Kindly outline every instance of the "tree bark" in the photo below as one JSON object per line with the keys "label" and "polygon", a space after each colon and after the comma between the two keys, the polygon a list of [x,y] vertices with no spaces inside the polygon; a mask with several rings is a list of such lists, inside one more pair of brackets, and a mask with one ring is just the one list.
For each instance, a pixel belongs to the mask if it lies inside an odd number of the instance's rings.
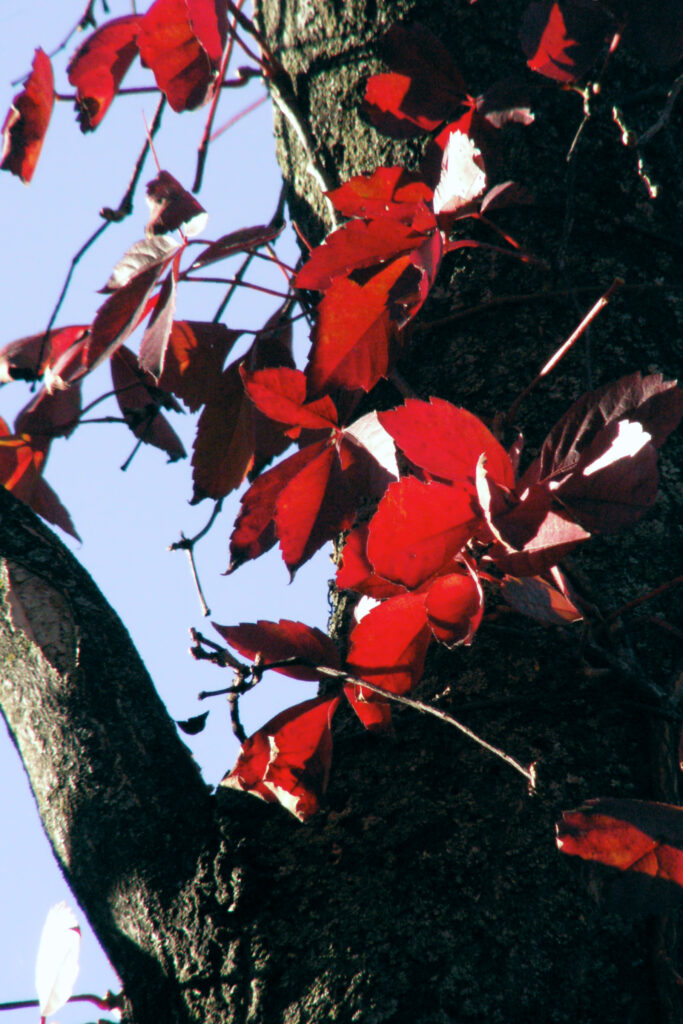
{"label": "tree bark", "polygon": [[[538,763],[539,793],[531,796],[521,778],[443,724],[406,710],[398,713],[391,742],[363,734],[349,716],[336,731],[333,771],[325,810],[303,828],[284,811],[228,790],[211,797],[173,728],[123,628],[74,559],[29,511],[1,493],[3,710],[33,786],[43,821],[63,870],[125,985],[125,1021],[218,1024],[408,1024],[666,1021],[683,1019],[673,968],[678,964],[672,917],[616,916],[615,906],[637,898],[610,874],[557,854],[552,827],[560,812],[595,796],[631,796],[678,802],[671,725],[656,712],[655,686],[668,695],[676,686],[676,635],[646,614],[627,614],[602,630],[546,629],[502,611],[483,625],[471,648],[433,653],[419,691],[520,760]],[[452,255],[410,338],[399,373],[419,397],[439,395],[488,419],[505,410],[616,275],[627,283],[578,349],[524,402],[518,417],[532,455],[555,420],[580,393],[635,370],[675,374],[681,310],[674,283],[681,246],[675,231],[680,160],[669,124],[644,151],[660,197],[650,199],[633,150],[623,147],[610,105],[622,105],[638,133],[654,123],[665,100],[637,96],[659,76],[619,50],[569,162],[566,157],[582,118],[582,101],[573,91],[538,88],[533,127],[510,126],[502,135],[504,175],[531,188],[535,205],[500,213],[499,224],[547,264],[543,268],[480,252]],[[258,22],[283,69],[284,109],[275,115],[278,152],[294,218],[313,244],[329,229],[328,211],[291,115],[301,118],[316,149],[315,160],[331,185],[381,165],[416,160],[416,146],[387,141],[358,117],[361,82],[380,67],[378,38],[395,19],[418,16],[450,48],[473,95],[524,66],[517,34],[525,4],[413,3],[403,0],[264,0]],[[682,541],[675,499],[681,441],[661,451],[661,494],[652,513],[628,534],[591,541],[569,570],[597,606],[609,611],[669,579]],[[398,405],[401,396],[387,382],[370,396],[375,406]],[[676,624],[672,594],[651,607],[668,627]],[[346,615],[340,598],[333,627],[342,639]]]}

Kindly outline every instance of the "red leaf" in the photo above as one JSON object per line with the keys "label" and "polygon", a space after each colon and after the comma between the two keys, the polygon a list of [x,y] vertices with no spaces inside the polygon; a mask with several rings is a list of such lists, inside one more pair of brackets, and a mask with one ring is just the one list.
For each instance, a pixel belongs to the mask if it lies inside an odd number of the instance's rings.
{"label": "red leaf", "polygon": [[46,337],[45,332],[13,341],[0,350],[0,383],[8,383],[14,380],[37,380],[44,374],[48,366],[85,336],[89,330],[89,326],[80,325],[55,329]]}
{"label": "red leaf", "polygon": [[80,541],[79,536],[68,513],[53,490],[42,478],[49,444],[44,441],[38,442],[27,435],[12,435],[4,421],[0,418],[0,484],[14,493],[16,497],[30,506],[36,513],[65,531]]}
{"label": "red leaf", "polygon": [[86,39],[71,59],[67,69],[69,82],[77,89],[76,104],[80,126],[83,132],[92,131],[100,124],[113,100],[125,75],[138,52],[137,39],[139,19],[138,15],[129,15],[106,22]]}
{"label": "red leaf", "polygon": [[326,448],[326,441],[315,445],[306,447],[259,476],[241,499],[241,509],[234,526],[230,544],[231,561],[227,572],[231,573],[244,562],[255,558],[271,548],[277,541],[274,519],[276,502],[284,486],[313,458]]}
{"label": "red leaf", "polygon": [[[336,449],[321,441],[321,450],[291,479],[284,486],[275,503],[275,517],[276,530],[284,560],[292,574],[326,542],[352,525],[355,511],[355,498],[340,465]],[[318,445],[311,445],[300,453],[318,449]]]}
{"label": "red leaf", "polygon": [[366,549],[369,526],[366,522],[350,532],[346,538],[342,554],[342,561],[336,573],[336,584],[338,588],[354,590],[359,593],[379,599],[390,597],[403,592],[403,587],[382,578],[375,572],[367,556]]}
{"label": "red leaf", "polygon": [[377,129],[396,138],[434,131],[443,121],[452,120],[465,99],[465,85],[448,52],[430,32],[419,24],[412,24],[409,29],[401,25],[393,25],[385,38],[385,50],[387,62],[394,73],[372,76],[367,83],[363,109]]}
{"label": "red leaf", "polygon": [[2,128],[3,142],[0,169],[6,170],[20,177],[25,184],[29,183],[33,176],[49,124],[54,104],[54,82],[51,61],[41,48],[35,50],[31,73],[22,91],[15,96]]}
{"label": "red leaf", "polygon": [[444,567],[473,534],[476,522],[470,495],[465,490],[434,482],[424,483],[413,477],[406,477],[390,485],[369,525],[367,556],[376,573],[381,577],[413,589]]}
{"label": "red leaf", "polygon": [[252,401],[261,412],[270,419],[286,425],[288,435],[294,439],[298,437],[302,429],[329,432],[337,428],[337,411],[333,401],[328,395],[313,402],[306,403],[306,390],[307,384],[305,376],[301,371],[287,367],[272,367],[251,373],[243,372],[244,386]]}
{"label": "red leaf", "polygon": [[159,379],[159,387],[181,399],[192,413],[202,405],[210,401],[219,389],[223,365],[228,354],[240,336],[239,332],[230,330],[222,324],[187,321],[175,321],[172,326],[162,373]]}
{"label": "red leaf", "polygon": [[476,468],[480,455],[485,454],[488,473],[495,481],[511,488],[515,482],[514,472],[508,455],[486,427],[476,416],[441,399],[431,398],[429,402],[411,399],[397,409],[379,413],[380,421],[409,459],[416,465],[434,475],[466,486],[473,495]]}
{"label": "red leaf", "polygon": [[223,259],[240,252],[254,251],[278,237],[284,226],[277,227],[272,225],[261,225],[248,228],[240,229],[223,236],[205,248],[193,262],[192,270]]}
{"label": "red leaf", "polygon": [[187,455],[180,439],[160,411],[160,407],[164,401],[162,392],[156,387],[154,378],[139,368],[136,356],[128,349],[122,346],[112,355],[111,368],[113,385],[116,390],[117,401],[127,424],[137,438],[166,452],[170,461],[175,461]]}
{"label": "red leaf", "polygon": [[425,599],[425,605],[431,630],[436,639],[450,647],[460,644],[469,645],[482,620],[484,607],[484,597],[481,585],[476,575],[468,572],[459,572],[442,576],[431,585]]}
{"label": "red leaf", "polygon": [[[213,622],[214,627],[234,649],[252,663],[259,654],[264,664],[296,657],[306,660],[313,665],[319,665],[340,669],[340,658],[336,647],[332,640],[319,629],[292,620],[281,620],[277,623],[260,620],[255,623],[241,623],[236,626],[223,626]],[[303,665],[273,669],[283,675],[302,680],[316,680],[322,678],[314,668]]]}
{"label": "red leaf", "polygon": [[221,61],[227,35],[227,13],[225,3],[220,0],[185,0],[189,15],[190,23],[195,34],[213,64],[218,66]]}
{"label": "red leaf", "polygon": [[328,235],[323,244],[312,251],[307,262],[297,274],[293,283],[298,288],[325,291],[337,277],[348,275],[351,270],[373,266],[395,258],[418,247],[424,239],[424,235],[397,219],[372,220],[368,223],[360,220],[353,220]]}
{"label": "red leaf", "polygon": [[148,183],[146,189],[147,202],[150,208],[150,214],[146,229],[146,235],[162,235],[180,229],[189,237],[199,234],[205,227],[208,217],[203,207],[169,172],[162,170],[157,177]]}
{"label": "red leaf", "polygon": [[368,690],[364,691],[359,685],[346,684],[343,691],[355,713],[368,731],[380,734],[390,733],[392,729],[391,709],[389,702],[372,695],[375,699],[369,701],[363,693],[370,695]]}
{"label": "red leaf", "polygon": [[350,179],[337,189],[327,193],[335,208],[345,216],[370,219],[375,218],[385,219],[392,218],[406,222],[412,221],[423,204],[429,205],[432,198],[432,191],[419,175],[400,166],[393,167],[380,167],[369,176],[360,175]]}
{"label": "red leaf", "polygon": [[[172,109],[177,112],[195,109],[207,101],[213,89],[220,60],[216,55],[215,34],[210,27],[212,0],[199,0],[193,5],[192,18],[186,0],[156,0],[140,21],[138,44],[142,63],[152,70],[158,86],[166,96]],[[211,48],[211,55],[204,47],[193,27],[193,20],[202,38]],[[221,25],[216,21],[216,31],[221,39]],[[206,15],[206,20],[197,13],[202,8],[201,15]]]}
{"label": "red leaf", "polygon": [[239,371],[239,364],[235,362],[226,369],[218,380],[198,422],[192,457],[194,492],[191,503],[195,504],[207,497],[220,499],[240,485],[251,468],[254,452],[252,406],[245,392]]}
{"label": "red leaf", "polygon": [[303,822],[317,811],[327,786],[332,752],[331,720],[340,701],[340,697],[308,700],[279,714],[246,741],[233,770],[222,780],[221,785],[253,793],[267,802],[278,802]]}
{"label": "red leaf", "polygon": [[546,2],[532,3],[524,14],[519,37],[530,68],[559,82],[574,82],[594,65],[614,30],[613,17],[601,6],[588,0],[559,0],[559,2]]}
{"label": "red leaf", "polygon": [[501,587],[501,595],[514,610],[544,624],[563,625],[582,620],[582,615],[570,599],[539,576],[522,578],[506,576]]}
{"label": "red leaf", "polygon": [[336,278],[317,308],[318,318],[313,337],[313,347],[308,368],[312,394],[318,394],[339,387],[369,391],[386,374],[393,359],[397,330],[390,308],[390,289],[410,264],[410,257],[404,255],[376,274],[363,286],[348,278]]}
{"label": "red leaf", "polygon": [[624,871],[633,871],[683,886],[683,808],[666,804],[627,799],[607,799],[591,800],[577,810],[563,812],[561,821],[556,824],[558,848],[564,853],[609,865]]}
{"label": "red leaf", "polygon": [[[387,599],[367,613],[351,632],[348,659],[349,671],[390,692],[402,694],[410,692],[417,684],[422,674],[426,653],[432,634],[428,623],[423,593],[406,593]],[[365,697],[370,701],[376,698],[368,692]]]}

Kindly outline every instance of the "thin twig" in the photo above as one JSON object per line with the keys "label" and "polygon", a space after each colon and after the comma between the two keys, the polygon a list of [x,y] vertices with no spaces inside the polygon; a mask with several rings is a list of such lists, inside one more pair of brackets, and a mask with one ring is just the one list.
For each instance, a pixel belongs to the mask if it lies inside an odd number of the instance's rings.
{"label": "thin twig", "polygon": [[638,138],[636,143],[639,147],[647,144],[669,121],[678,97],[683,87],[683,73],[674,82],[667,95],[667,101],[657,121]]}
{"label": "thin twig", "polygon": [[[198,574],[194,557],[193,543],[187,543],[183,549],[187,552],[190,569],[202,610],[202,616],[207,617],[211,614],[211,610],[206,601]],[[181,532],[181,542],[178,542],[178,548],[182,547],[182,541],[186,539]]]}
{"label": "thin twig", "polygon": [[623,284],[623,279],[615,278],[607,290],[593,306],[575,330],[546,363],[536,376],[517,398],[508,411],[504,419],[504,424],[509,424],[513,421],[522,402],[539,382],[549,373],[569,350],[591,322],[608,303],[610,299]]}
{"label": "thin twig", "polygon": [[213,133],[208,140],[211,143],[222,134],[243,118],[269,100],[269,96],[265,94],[253,102],[233,116]]}
{"label": "thin twig", "polygon": [[645,594],[626,603],[605,617],[605,623],[609,623],[620,617],[626,612],[656,597],[670,589],[683,584],[683,575],[680,575],[650,591]]}
{"label": "thin twig", "polygon": [[209,532],[222,508],[223,500],[222,498],[215,501],[213,510],[207,522],[193,538],[186,538],[181,532],[181,539],[169,545],[167,551],[184,550],[191,548]]}

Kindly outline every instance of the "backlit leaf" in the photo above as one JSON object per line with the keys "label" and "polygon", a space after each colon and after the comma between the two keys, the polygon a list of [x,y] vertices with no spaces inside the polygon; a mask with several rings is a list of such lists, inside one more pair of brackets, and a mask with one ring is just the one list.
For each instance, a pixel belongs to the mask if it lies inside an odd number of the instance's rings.
{"label": "backlit leaf", "polygon": [[[236,626],[223,626],[213,622],[214,627],[234,649],[252,663],[258,654],[265,664],[290,658],[300,658],[313,664],[340,669],[339,653],[333,641],[319,629],[292,620],[281,620],[277,623],[260,620],[255,623],[241,623]],[[283,675],[302,680],[315,680],[321,678],[314,668],[301,664],[273,669]]]}
{"label": "backlit leaf", "polygon": [[92,131],[100,124],[113,100],[125,75],[137,54],[137,36],[139,19],[137,15],[127,15],[107,22],[95,30],[79,48],[72,58],[67,69],[69,81],[76,89],[76,107],[82,132]]}
{"label": "backlit leaf", "polygon": [[244,743],[234,769],[221,780],[221,785],[249,792],[268,802],[278,802],[303,822],[318,810],[328,782],[332,750],[331,721],[340,699],[323,697],[303,702],[277,715]]}
{"label": "backlit leaf", "polygon": [[164,451],[169,457],[169,461],[175,461],[187,455],[181,441],[160,410],[162,404],[166,404],[163,393],[156,387],[154,378],[139,367],[136,356],[123,345],[112,355],[111,368],[113,385],[116,390],[116,398],[125,420],[135,437]]}
{"label": "backlit leaf", "polygon": [[[211,56],[199,40],[194,28],[186,0],[156,0],[139,23],[138,44],[142,63],[152,70],[158,86],[166,96],[172,109],[177,112],[195,109],[208,100],[215,82],[220,58],[216,55],[215,37],[209,26],[194,13],[194,21],[212,51]],[[212,3],[203,0],[204,12],[210,20]],[[216,31],[220,39],[221,27],[216,20]]]}
{"label": "backlit leaf", "polygon": [[29,183],[33,176],[49,124],[54,104],[54,82],[51,61],[42,49],[36,49],[32,69],[23,90],[15,96],[2,128],[2,153],[0,157],[0,169],[6,170],[20,177],[25,184]]}
{"label": "backlit leaf", "polygon": [[50,908],[41,935],[35,967],[35,980],[39,1001],[39,1011],[42,1017],[50,1016],[65,1005],[71,997],[78,972],[81,936],[80,928],[74,913],[64,901]]}
{"label": "backlit leaf", "polygon": [[187,238],[201,233],[207,223],[208,215],[202,205],[168,172],[163,170],[146,186],[146,198],[151,211],[145,232],[149,236],[162,235],[180,229]]}
{"label": "backlit leaf", "polygon": [[[423,593],[406,593],[385,600],[363,617],[352,630],[347,660],[350,672],[390,692],[402,694],[409,693],[417,684],[422,674],[426,652],[432,636],[428,622]],[[367,700],[377,699],[368,692]]]}

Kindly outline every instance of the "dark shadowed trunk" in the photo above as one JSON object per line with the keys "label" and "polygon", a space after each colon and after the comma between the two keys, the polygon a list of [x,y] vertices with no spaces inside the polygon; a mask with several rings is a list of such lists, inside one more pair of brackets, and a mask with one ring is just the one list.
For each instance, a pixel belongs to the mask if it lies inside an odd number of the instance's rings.
{"label": "dark shadowed trunk", "polygon": [[[674,919],[668,915],[617,916],[613,911],[645,900],[610,874],[556,852],[553,826],[562,811],[595,796],[632,796],[678,803],[674,727],[654,711],[654,686],[667,694],[681,683],[673,592],[596,630],[547,628],[503,610],[485,621],[472,647],[434,652],[418,691],[524,763],[538,762],[538,793],[530,795],[522,778],[442,723],[406,709],[395,714],[395,739],[375,739],[340,714],[326,808],[304,827],[283,810],[228,790],[212,798],[177,737],[124,630],[73,558],[28,510],[3,493],[0,497],[0,548],[5,564],[2,586],[2,703],[57,857],[130,997],[125,1020],[139,1024],[322,1024],[329,1021],[385,1024],[669,1022],[682,1019]],[[660,195],[650,198],[633,149],[624,146],[611,109],[618,105],[637,134],[656,122],[666,90],[646,90],[670,79],[619,50],[568,163],[567,156],[583,116],[581,96],[537,78],[533,126],[510,125],[501,136],[503,175],[529,187],[535,204],[501,212],[497,222],[546,265],[531,265],[483,251],[448,256],[436,290],[413,327],[399,374],[417,396],[441,396],[489,420],[504,411],[617,275],[626,285],[559,369],[521,405],[517,419],[532,455],[555,420],[579,394],[636,370],[674,376],[680,364],[680,297],[674,292],[681,247],[676,206],[681,166],[671,123],[642,152]],[[281,87],[289,116],[295,107],[314,145],[316,162],[331,186],[381,165],[415,160],[416,146],[393,144],[358,118],[363,80],[382,67],[377,43],[382,31],[398,18],[420,17],[451,51],[473,95],[505,76],[526,73],[517,33],[525,3],[417,3],[383,0],[263,0],[258,23],[285,71]],[[674,500],[681,445],[673,438],[660,455],[661,491],[654,509],[630,533],[591,541],[567,568],[584,594],[606,613],[669,579],[680,564],[681,522]],[[330,227],[320,188],[291,120],[277,111],[275,132],[293,218],[312,244]],[[395,405],[402,396],[387,382],[370,396],[375,406]],[[333,626],[343,640],[346,616],[339,600]]]}

